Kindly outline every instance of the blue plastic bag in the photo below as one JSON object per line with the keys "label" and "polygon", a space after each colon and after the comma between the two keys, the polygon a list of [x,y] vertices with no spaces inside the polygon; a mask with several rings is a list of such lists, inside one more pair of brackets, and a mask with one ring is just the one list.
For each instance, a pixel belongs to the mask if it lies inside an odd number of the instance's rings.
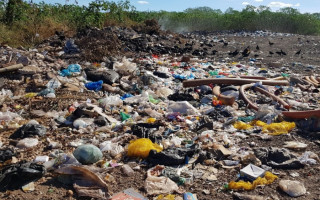
{"label": "blue plastic bag", "polygon": [[101,90],[102,88],[103,81],[101,80],[100,80],[96,82],[90,82],[85,84],[85,86],[88,90],[92,90],[97,91]]}
{"label": "blue plastic bag", "polygon": [[73,64],[69,65],[67,69],[72,73],[76,73],[81,72],[81,66],[78,64]]}

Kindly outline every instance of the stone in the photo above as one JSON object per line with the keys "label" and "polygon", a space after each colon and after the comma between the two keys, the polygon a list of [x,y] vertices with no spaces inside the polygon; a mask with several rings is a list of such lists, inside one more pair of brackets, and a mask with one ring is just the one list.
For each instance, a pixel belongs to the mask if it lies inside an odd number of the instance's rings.
{"label": "stone", "polygon": [[289,196],[294,197],[298,197],[303,195],[306,194],[306,189],[303,183],[302,183],[298,181],[285,180],[281,180],[279,183],[279,188],[280,186],[281,190],[288,194]]}
{"label": "stone", "polygon": [[34,147],[34,146],[38,145],[39,142],[37,138],[25,138],[21,140],[17,143],[16,147],[22,149],[26,149]]}
{"label": "stone", "polygon": [[87,145],[82,145],[77,148],[73,153],[73,154],[78,161],[83,164],[91,164],[95,163],[100,160],[102,159],[102,153],[99,148],[95,146],[90,144],[85,144]]}

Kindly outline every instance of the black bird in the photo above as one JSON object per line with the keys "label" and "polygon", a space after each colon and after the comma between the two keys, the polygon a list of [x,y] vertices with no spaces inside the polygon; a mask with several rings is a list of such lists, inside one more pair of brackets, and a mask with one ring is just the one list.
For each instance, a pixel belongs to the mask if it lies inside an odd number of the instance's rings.
{"label": "black bird", "polygon": [[212,55],[216,55],[216,54],[218,51],[217,50],[213,50],[212,53]]}
{"label": "black bird", "polygon": [[275,53],[279,55],[280,57],[282,55],[281,51],[276,51]]}
{"label": "black bird", "polygon": [[224,40],[223,45],[224,46],[228,46],[228,42],[225,42]]}
{"label": "black bird", "polygon": [[300,55],[301,53],[301,49],[294,54],[296,55]]}
{"label": "black bird", "polygon": [[254,54],[255,59],[256,58],[259,57],[259,54]]}
{"label": "black bird", "polygon": [[269,54],[271,55],[275,54],[271,51],[269,51]]}
{"label": "black bird", "polygon": [[239,51],[237,50],[233,51],[235,52],[230,52],[228,53],[229,55],[234,57],[238,55],[239,53]]}
{"label": "black bird", "polygon": [[269,41],[269,45],[271,46],[275,43],[273,43]]}
{"label": "black bird", "polygon": [[276,52],[279,56],[286,55],[288,55],[281,49],[280,51],[276,51]]}
{"label": "black bird", "polygon": [[258,50],[259,52],[260,49],[258,45],[256,46],[256,50]]}
{"label": "black bird", "polygon": [[243,50],[242,55],[244,57],[248,57],[251,52],[250,50],[250,46],[247,47],[247,48]]}
{"label": "black bird", "polygon": [[282,49],[281,50],[282,55],[287,55]]}

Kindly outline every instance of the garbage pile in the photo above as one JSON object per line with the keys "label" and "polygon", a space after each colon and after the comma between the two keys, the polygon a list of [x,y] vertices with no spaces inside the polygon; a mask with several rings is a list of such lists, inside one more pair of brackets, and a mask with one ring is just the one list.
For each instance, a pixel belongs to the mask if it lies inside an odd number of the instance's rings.
{"label": "garbage pile", "polygon": [[[77,199],[81,197],[97,199],[173,199],[220,199],[224,198],[253,199],[286,199],[290,197],[318,198],[318,191],[314,189],[314,183],[318,178],[320,143],[316,133],[320,130],[319,121],[320,116],[319,95],[320,76],[288,73],[270,69],[257,59],[250,58],[235,62],[224,60],[211,60],[193,53],[180,56],[169,55],[165,52],[139,54],[137,47],[131,49],[138,57],[113,56],[107,58],[108,62],[94,62],[86,57],[80,59],[83,46],[69,40],[60,56],[48,54],[43,48],[51,49],[60,47],[44,46],[34,49],[16,49],[6,46],[1,47],[0,89],[0,199],[15,199],[25,195],[59,199],[67,197]],[[93,53],[97,58],[117,49],[116,46],[106,46],[102,55]],[[94,31],[86,35],[92,37],[90,43],[97,44],[100,40],[93,37]],[[120,40],[115,39],[113,44],[122,46]],[[145,39],[161,37],[157,35],[148,35]],[[110,29],[117,38],[117,30]]]}

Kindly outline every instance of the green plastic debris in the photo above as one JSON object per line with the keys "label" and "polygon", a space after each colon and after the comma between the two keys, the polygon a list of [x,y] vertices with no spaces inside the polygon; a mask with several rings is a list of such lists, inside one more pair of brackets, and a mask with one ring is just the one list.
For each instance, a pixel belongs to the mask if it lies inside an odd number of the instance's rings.
{"label": "green plastic debris", "polygon": [[289,77],[290,75],[285,73],[281,73],[281,76],[284,77]]}
{"label": "green plastic debris", "polygon": [[215,76],[219,74],[219,72],[217,71],[209,71],[210,76]]}
{"label": "green plastic debris", "polygon": [[255,116],[249,116],[245,117],[238,117],[238,120],[244,122],[250,122],[254,120],[255,118]]}
{"label": "green plastic debris", "polygon": [[130,118],[131,118],[131,116],[123,112],[120,112],[121,120],[124,121]]}
{"label": "green plastic debris", "polygon": [[157,104],[161,101],[159,100],[154,99],[150,94],[149,97],[149,101],[154,104]]}

